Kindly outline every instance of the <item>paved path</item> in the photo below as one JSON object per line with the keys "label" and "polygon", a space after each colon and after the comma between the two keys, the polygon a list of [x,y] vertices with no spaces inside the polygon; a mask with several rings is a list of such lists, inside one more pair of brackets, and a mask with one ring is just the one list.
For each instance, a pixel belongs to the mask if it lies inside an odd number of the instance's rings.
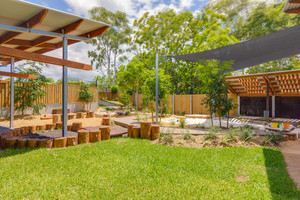
{"label": "paved path", "polygon": [[300,189],[300,140],[296,140],[298,141],[289,141],[287,142],[282,144],[281,148],[280,148],[285,160],[287,164],[287,167],[289,174],[294,181],[297,185],[298,189]]}
{"label": "paved path", "polygon": [[1,134],[2,133],[10,130],[10,128],[9,127],[1,126],[0,127],[0,136]]}
{"label": "paved path", "polygon": [[[114,125],[110,127],[112,128],[111,129],[110,136],[112,137],[123,136],[121,135],[127,134],[127,130],[126,128]],[[93,127],[84,127],[82,128],[90,131],[95,130],[100,130],[98,129],[102,126],[97,126]]]}

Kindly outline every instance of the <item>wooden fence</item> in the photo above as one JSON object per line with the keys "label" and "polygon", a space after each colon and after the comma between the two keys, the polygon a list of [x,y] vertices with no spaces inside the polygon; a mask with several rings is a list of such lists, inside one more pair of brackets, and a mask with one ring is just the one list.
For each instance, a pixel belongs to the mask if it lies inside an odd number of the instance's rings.
{"label": "wooden fence", "polygon": [[[62,85],[60,84],[50,84],[52,85],[47,85],[45,88],[46,93],[47,93],[44,97],[40,99],[41,103],[48,104],[61,104],[62,102]],[[9,107],[10,103],[10,83],[0,83],[0,107]],[[78,98],[79,97],[79,93],[81,86],[79,85],[68,85],[68,102],[80,102]],[[94,101],[98,101],[98,95],[97,88],[95,87],[90,87],[90,91],[94,93],[95,94]]]}

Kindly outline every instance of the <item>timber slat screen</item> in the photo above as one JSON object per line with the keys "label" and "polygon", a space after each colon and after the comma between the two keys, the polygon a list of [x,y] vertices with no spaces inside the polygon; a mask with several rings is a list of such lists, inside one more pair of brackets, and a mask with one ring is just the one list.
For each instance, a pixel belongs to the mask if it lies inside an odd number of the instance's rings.
{"label": "timber slat screen", "polygon": [[[47,94],[41,99],[41,103],[48,104],[61,104],[62,102],[62,85],[60,84],[50,84],[52,85],[48,85],[44,88]],[[0,83],[0,107],[9,107],[10,103],[10,84],[8,83]],[[72,103],[76,102],[80,102],[78,98],[79,97],[79,93],[81,86],[79,85],[68,85],[68,102]],[[94,101],[97,101],[98,97],[97,92],[97,88],[95,87],[90,87],[90,91],[94,93],[95,94]]]}

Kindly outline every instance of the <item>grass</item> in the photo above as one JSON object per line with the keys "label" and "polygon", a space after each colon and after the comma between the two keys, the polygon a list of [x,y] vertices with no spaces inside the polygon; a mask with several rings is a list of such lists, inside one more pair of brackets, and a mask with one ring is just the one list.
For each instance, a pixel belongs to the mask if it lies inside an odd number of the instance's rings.
{"label": "grass", "polygon": [[291,179],[288,175],[283,157],[278,149],[255,147],[257,148],[208,148],[198,149],[168,146],[153,144],[148,140],[115,138],[111,140],[98,143],[77,146],[64,149],[38,149],[34,150],[28,149],[19,150],[15,149],[6,150],[0,153],[0,199],[299,199],[300,195]]}
{"label": "grass", "polygon": [[115,101],[105,100],[107,99],[103,99],[101,100],[112,104],[117,106],[121,106],[122,108],[123,104]]}
{"label": "grass", "polygon": [[115,109],[114,108],[102,105],[99,104],[99,108],[100,107],[106,110],[107,111],[114,111]]}

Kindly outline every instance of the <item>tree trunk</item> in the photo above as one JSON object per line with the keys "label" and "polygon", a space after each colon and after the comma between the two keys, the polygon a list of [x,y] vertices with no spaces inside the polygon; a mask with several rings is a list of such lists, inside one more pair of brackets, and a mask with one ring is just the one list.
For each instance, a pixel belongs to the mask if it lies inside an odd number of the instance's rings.
{"label": "tree trunk", "polygon": [[229,129],[229,110],[227,113],[227,129]]}
{"label": "tree trunk", "polygon": [[219,123],[221,129],[222,127],[221,120],[221,116],[219,114]]}

